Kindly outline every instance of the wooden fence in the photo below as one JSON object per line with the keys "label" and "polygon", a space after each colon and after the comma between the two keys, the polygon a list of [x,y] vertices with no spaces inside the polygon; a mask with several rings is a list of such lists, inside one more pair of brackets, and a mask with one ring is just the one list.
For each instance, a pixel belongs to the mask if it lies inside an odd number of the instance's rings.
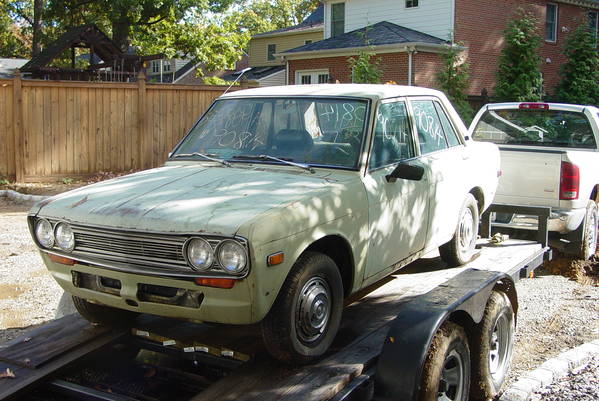
{"label": "wooden fence", "polygon": [[100,83],[59,81],[22,80],[19,76],[9,80],[0,80],[0,175],[22,182],[55,181],[65,177],[82,178],[104,170],[116,172],[154,167],[163,163],[168,153],[217,96],[223,94],[224,88],[212,86],[195,86],[148,84],[142,75],[136,83]]}

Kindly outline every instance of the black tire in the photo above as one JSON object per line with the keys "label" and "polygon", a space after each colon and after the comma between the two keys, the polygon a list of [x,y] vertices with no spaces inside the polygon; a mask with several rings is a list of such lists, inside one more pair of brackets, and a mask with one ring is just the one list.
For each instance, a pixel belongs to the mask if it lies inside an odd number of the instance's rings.
{"label": "black tire", "polygon": [[463,328],[452,322],[445,322],[439,329],[433,338],[423,369],[419,397],[419,401],[436,401],[445,394],[447,400],[456,401],[467,401],[469,396],[470,378],[470,354],[467,337]]}
{"label": "black tire", "polygon": [[[341,318],[343,305],[343,286],[339,270],[333,260],[324,254],[313,252],[305,252],[295,263],[285,281],[270,311],[261,323],[262,336],[268,352],[275,358],[283,362],[293,364],[306,364],[323,355],[329,348],[338,330]],[[328,309],[328,318],[323,318],[321,307]],[[307,319],[307,311],[315,319]]]}
{"label": "black tire", "polygon": [[510,367],[512,356],[515,326],[514,314],[510,300],[504,292],[493,291],[487,303],[482,321],[476,326],[472,343],[472,368],[471,397],[475,400],[486,401],[495,397],[499,393]]}
{"label": "black tire", "polygon": [[596,253],[597,249],[598,221],[599,221],[598,214],[598,208],[596,202],[590,199],[587,204],[585,218],[583,222],[583,235],[578,256],[582,259],[587,260],[591,258]]}
{"label": "black tire", "polygon": [[460,211],[458,222],[453,238],[448,242],[442,245],[439,249],[440,257],[451,267],[460,266],[470,261],[473,257],[478,234],[479,218],[479,212],[477,202],[472,194],[468,194],[464,202]]}
{"label": "black tire", "polygon": [[133,320],[138,316],[138,313],[97,304],[92,303],[82,298],[76,296],[72,296],[74,306],[81,316],[92,323],[111,325],[125,325],[132,324]]}

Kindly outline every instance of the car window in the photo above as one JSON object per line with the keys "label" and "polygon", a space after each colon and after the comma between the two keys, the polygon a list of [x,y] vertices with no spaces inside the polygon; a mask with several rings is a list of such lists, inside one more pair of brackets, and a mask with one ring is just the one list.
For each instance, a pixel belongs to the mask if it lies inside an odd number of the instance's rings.
{"label": "car window", "polygon": [[370,168],[372,169],[392,164],[396,164],[400,161],[414,156],[408,116],[405,102],[401,101],[397,102],[385,103],[379,107],[377,114],[372,150],[370,160]]}
{"label": "car window", "polygon": [[419,100],[411,102],[414,114],[414,119],[418,135],[419,145],[421,154],[426,154],[448,148],[448,146],[441,123],[432,100]]}
{"label": "car window", "polygon": [[441,123],[444,132],[449,145],[451,147],[460,145],[460,142],[455,131],[448,118],[442,106],[438,102],[434,102],[435,107]]}

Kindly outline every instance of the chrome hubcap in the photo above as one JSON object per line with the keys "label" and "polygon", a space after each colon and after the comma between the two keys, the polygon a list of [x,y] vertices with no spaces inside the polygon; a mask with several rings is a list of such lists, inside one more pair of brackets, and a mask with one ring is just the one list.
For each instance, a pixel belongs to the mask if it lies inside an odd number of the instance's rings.
{"label": "chrome hubcap", "polygon": [[460,235],[459,242],[461,250],[464,251],[468,250],[471,246],[474,240],[474,219],[471,209],[467,208],[462,216],[459,226],[459,233]]}
{"label": "chrome hubcap", "polygon": [[464,389],[464,362],[461,355],[456,350],[452,350],[446,358],[441,375],[437,397],[437,401],[453,401],[460,400],[462,397]]}
{"label": "chrome hubcap", "polygon": [[597,214],[593,214],[588,228],[586,229],[588,230],[587,237],[587,244],[592,256],[597,247]]}
{"label": "chrome hubcap", "polygon": [[498,319],[493,330],[490,340],[489,357],[489,370],[492,377],[495,381],[499,382],[505,374],[506,364],[508,362],[509,352],[511,345],[510,326],[511,324],[507,315],[502,314]]}
{"label": "chrome hubcap", "polygon": [[310,343],[319,339],[326,329],[330,317],[331,297],[329,287],[325,280],[319,277],[312,277],[303,287],[299,296],[296,312],[297,317],[296,322],[297,333],[301,341],[305,343]]}

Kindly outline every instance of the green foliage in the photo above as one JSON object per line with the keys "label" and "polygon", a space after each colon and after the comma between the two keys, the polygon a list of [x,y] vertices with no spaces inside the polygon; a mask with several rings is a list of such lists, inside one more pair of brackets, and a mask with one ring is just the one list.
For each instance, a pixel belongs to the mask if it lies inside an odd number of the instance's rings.
{"label": "green foliage", "polygon": [[9,184],[10,182],[6,179],[0,179],[0,186],[4,186]]}
{"label": "green foliage", "polygon": [[452,44],[447,45],[444,53],[440,55],[442,62],[442,69],[437,72],[436,81],[439,88],[446,94],[458,113],[459,113],[464,122],[469,123],[473,117],[473,110],[468,102],[466,92],[468,87],[469,71],[469,65],[466,61],[461,59],[461,54],[460,43]]}
{"label": "green foliage", "polygon": [[382,71],[380,67],[380,58],[376,56],[368,38],[369,27],[366,27],[365,33],[359,33],[363,42],[369,48],[366,50],[361,50],[356,57],[352,57],[347,60],[352,72],[352,81],[355,83],[363,83],[376,84],[381,83],[381,79]]}
{"label": "green foliage", "polygon": [[[206,85],[227,86],[231,85],[232,82],[227,81],[219,77],[215,76],[210,76],[212,77],[207,77],[203,78],[203,83]],[[238,86],[240,82],[236,82],[233,86]]]}
{"label": "green foliage", "polygon": [[537,30],[538,20],[531,13],[526,13],[520,9],[517,13],[517,17],[508,22],[508,26],[504,32],[505,44],[500,56],[495,91],[496,98],[501,101],[541,101],[542,83],[542,78],[539,68],[540,59],[537,52],[540,42],[540,37]]}
{"label": "green foliage", "polygon": [[6,0],[0,0],[0,57],[7,58],[23,58],[28,56],[28,45],[26,38],[21,33],[21,31],[15,22],[7,11],[9,10],[9,2]]}
{"label": "green foliage", "polygon": [[561,66],[560,73],[561,79],[555,90],[555,94],[552,100],[568,103],[599,105],[599,54],[596,47],[596,36],[591,33],[586,24],[582,24],[568,36],[565,47],[564,52],[567,57],[568,61]]}
{"label": "green foliage", "polygon": [[70,178],[63,178],[62,181],[63,184],[67,185],[71,185],[74,181],[74,179]]}

